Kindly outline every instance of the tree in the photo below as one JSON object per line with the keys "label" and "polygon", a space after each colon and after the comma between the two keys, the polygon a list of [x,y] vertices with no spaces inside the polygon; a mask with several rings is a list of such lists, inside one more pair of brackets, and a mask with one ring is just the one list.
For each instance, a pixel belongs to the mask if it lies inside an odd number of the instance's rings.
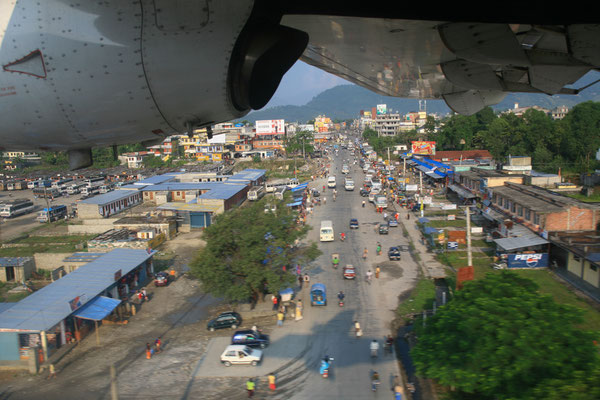
{"label": "tree", "polygon": [[299,227],[296,223],[297,213],[284,206],[285,200],[279,203],[275,213],[264,213],[264,200],[229,211],[216,217],[215,222],[204,231],[206,246],[200,250],[191,264],[192,273],[201,281],[205,290],[215,296],[225,298],[230,301],[245,301],[249,299],[258,300],[266,287],[272,294],[295,283],[295,265],[308,262],[317,257],[320,253],[315,244],[298,249],[292,245],[304,237],[309,227]]}
{"label": "tree", "polygon": [[[555,303],[551,297],[540,295],[534,282],[507,271],[498,274],[489,274],[483,279],[467,283],[451,302],[439,309],[438,313],[427,321],[426,327],[418,329],[419,341],[412,354],[419,374],[438,380],[441,384],[455,388],[453,397],[463,399],[538,399],[536,393],[545,392],[544,386],[563,387],[579,376],[585,376],[600,362],[593,344],[594,334],[576,329],[575,324],[581,321],[581,312],[577,309]],[[593,399],[589,396],[580,399]]]}

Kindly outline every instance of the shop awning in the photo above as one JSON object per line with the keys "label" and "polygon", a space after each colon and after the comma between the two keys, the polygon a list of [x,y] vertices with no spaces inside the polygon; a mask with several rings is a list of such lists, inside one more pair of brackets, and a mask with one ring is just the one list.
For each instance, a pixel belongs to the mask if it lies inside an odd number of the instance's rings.
{"label": "shop awning", "polygon": [[291,203],[286,204],[286,206],[291,207],[299,206],[302,205],[303,201],[301,200]]}
{"label": "shop awning", "polygon": [[99,321],[107,317],[121,302],[121,300],[106,297],[102,296],[99,296],[85,304],[84,306],[76,310],[73,314],[74,317],[91,320]]}

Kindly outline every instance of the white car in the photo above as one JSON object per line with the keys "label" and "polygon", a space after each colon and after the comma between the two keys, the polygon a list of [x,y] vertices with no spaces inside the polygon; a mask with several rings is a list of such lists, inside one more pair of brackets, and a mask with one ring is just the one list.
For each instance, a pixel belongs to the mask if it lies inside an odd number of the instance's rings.
{"label": "white car", "polygon": [[262,351],[257,349],[253,349],[245,345],[229,345],[221,355],[221,362],[227,367],[233,364],[250,364],[254,366],[261,362],[263,353]]}

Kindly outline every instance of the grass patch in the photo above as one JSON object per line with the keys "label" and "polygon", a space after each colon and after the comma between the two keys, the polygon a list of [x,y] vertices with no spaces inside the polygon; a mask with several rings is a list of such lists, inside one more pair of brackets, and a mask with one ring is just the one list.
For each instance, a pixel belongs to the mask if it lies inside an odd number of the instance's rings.
{"label": "grass patch", "polygon": [[600,202],[600,193],[596,193],[589,197],[582,194],[576,193],[565,193],[566,196],[576,199],[583,202]]}
{"label": "grass patch", "polygon": [[457,227],[466,228],[466,220],[431,220],[431,221],[426,224],[426,225],[431,227],[434,228]]}
{"label": "grass patch", "polygon": [[6,243],[12,244],[23,245],[18,247],[12,247],[0,248],[0,257],[28,257],[32,256],[36,253],[71,253],[75,252],[86,251],[86,242],[98,235],[71,235],[49,236],[28,236],[30,235],[17,238]]}
{"label": "grass patch", "polygon": [[435,299],[435,285],[432,280],[424,278],[420,278],[415,287],[411,292],[409,297],[400,304],[397,309],[396,312],[398,316],[404,319],[409,319],[412,314],[418,314],[427,309],[431,309],[433,302]]}

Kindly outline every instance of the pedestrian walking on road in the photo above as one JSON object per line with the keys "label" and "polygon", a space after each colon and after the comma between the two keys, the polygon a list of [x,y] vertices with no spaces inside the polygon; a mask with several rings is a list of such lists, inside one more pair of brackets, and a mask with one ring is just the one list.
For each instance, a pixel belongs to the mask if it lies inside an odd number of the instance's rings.
{"label": "pedestrian walking on road", "polygon": [[308,284],[310,281],[310,276],[307,274],[305,274],[304,277],[304,282]]}
{"label": "pedestrian walking on road", "polygon": [[146,357],[147,359],[151,359],[152,353],[152,351],[150,343],[147,343],[146,346]]}
{"label": "pedestrian walking on road", "polygon": [[280,310],[277,314],[277,325],[281,327],[283,326],[284,315]]}
{"label": "pedestrian walking on road", "polygon": [[375,270],[375,274],[376,278],[379,278],[380,271],[380,267],[378,265]]}
{"label": "pedestrian walking on road", "polygon": [[303,277],[300,275],[298,275],[298,280],[300,289],[302,289],[303,285],[303,281],[304,281]]}
{"label": "pedestrian walking on road", "polygon": [[298,300],[295,310],[295,320],[298,321],[303,319],[302,312],[302,305],[301,300]]}
{"label": "pedestrian walking on road", "polygon": [[272,373],[271,372],[268,376],[269,388],[270,390],[275,391],[276,389],[276,383],[275,385],[276,378],[274,374]]}
{"label": "pedestrian walking on road", "polygon": [[161,352],[161,345],[162,343],[160,337],[159,337],[155,340],[155,344],[156,352],[157,353]]}
{"label": "pedestrian walking on road", "polygon": [[255,384],[252,378],[249,378],[247,382],[246,383],[246,388],[248,393],[248,397],[250,398],[253,397],[255,389]]}
{"label": "pedestrian walking on road", "polygon": [[278,301],[277,297],[273,295],[272,297],[273,309],[275,311],[277,310],[278,306]]}

